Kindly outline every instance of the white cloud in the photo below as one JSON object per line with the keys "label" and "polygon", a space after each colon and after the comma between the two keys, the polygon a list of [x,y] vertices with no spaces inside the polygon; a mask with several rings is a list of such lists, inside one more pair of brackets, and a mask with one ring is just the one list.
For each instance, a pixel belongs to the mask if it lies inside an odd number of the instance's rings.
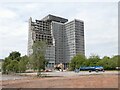
{"label": "white cloud", "polygon": [[12,12],[11,10],[5,9],[0,8],[0,18],[15,18],[16,17],[16,13]]}
{"label": "white cloud", "polygon": [[1,2],[118,2],[120,0],[56,0],[58,1],[54,0],[16,0],[18,1],[14,0],[1,0]]}
{"label": "white cloud", "polygon": [[23,56],[27,52],[28,24],[27,22],[30,16],[34,18],[35,19],[40,19],[49,14],[57,15],[69,19],[69,21],[75,19],[80,19],[84,21],[85,25],[85,33],[86,55],[89,56],[91,52],[92,53],[96,53],[102,55],[100,56],[108,55],[110,56],[117,53],[117,38],[118,40],[117,31],[117,26],[118,28],[117,21],[117,3],[74,3],[76,2],[70,3],[63,3],[65,2],[58,3],[52,2],[54,3],[45,2],[47,3],[26,3],[22,2],[24,3],[11,3],[1,4],[0,7],[0,38],[2,42],[2,46],[0,43],[0,47],[3,47],[1,51],[0,49],[0,54],[2,55],[0,58],[2,58],[9,54],[10,51],[17,50],[21,52]]}
{"label": "white cloud", "polygon": [[106,55],[110,56],[116,54],[117,54],[118,48],[118,19],[117,14],[118,16],[117,6],[117,2],[116,4],[114,3],[101,3],[103,4],[98,4],[90,5],[90,4],[86,6],[87,5],[83,6],[86,8],[79,8],[77,11],[79,12],[73,17],[84,20],[85,26],[85,39],[86,55],[89,56],[91,52],[92,53],[98,54],[102,56]]}

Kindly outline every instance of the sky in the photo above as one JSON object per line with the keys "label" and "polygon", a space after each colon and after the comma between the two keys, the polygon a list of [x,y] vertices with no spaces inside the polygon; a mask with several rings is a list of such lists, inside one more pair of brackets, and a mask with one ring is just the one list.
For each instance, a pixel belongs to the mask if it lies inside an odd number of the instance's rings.
{"label": "sky", "polygon": [[106,56],[111,56],[119,54],[118,53],[118,3],[116,2],[72,2],[74,1],[66,2],[56,2],[53,0],[53,2],[13,2],[1,2],[0,5],[0,42],[1,40],[0,47],[0,58],[4,58],[8,56],[10,52],[15,51],[19,51],[22,55],[26,55],[27,53],[28,33],[28,20],[31,16],[34,22],[35,19],[41,19],[49,14],[50,14],[62,17],[67,19],[70,21],[75,19],[79,19],[84,21],[84,26],[85,46],[85,55],[88,57],[93,54],[97,54],[101,57]]}

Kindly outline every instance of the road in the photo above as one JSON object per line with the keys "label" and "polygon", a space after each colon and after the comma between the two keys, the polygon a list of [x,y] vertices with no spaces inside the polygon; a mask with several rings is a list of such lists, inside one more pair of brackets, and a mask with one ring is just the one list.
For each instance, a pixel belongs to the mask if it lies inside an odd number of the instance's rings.
{"label": "road", "polygon": [[[112,74],[115,75],[115,74],[118,74],[118,72],[117,71],[105,71],[105,72],[91,72],[90,74],[88,71],[82,71],[78,73],[76,73],[72,71],[67,71],[67,72],[65,71],[65,72],[60,72],[60,71],[53,71],[53,72],[43,72],[42,74],[44,74],[45,76],[60,76],[60,77],[71,77],[71,76],[85,76],[85,75],[102,75],[103,74],[103,75],[108,75],[109,74],[109,75],[112,75]],[[19,74],[18,75],[1,75],[0,80],[16,80],[16,79],[24,79],[24,78],[27,78],[27,76],[36,76],[37,75],[37,73],[20,73],[20,75],[23,75],[23,76],[19,76]],[[27,76],[26,75],[27,75]]]}
{"label": "road", "polygon": [[108,74],[112,75],[112,74],[116,75],[114,74],[118,74],[118,71],[112,71],[98,72],[93,72],[89,73],[88,71],[82,71],[78,73],[73,72],[73,71],[62,72],[56,71],[58,72],[45,72],[42,74],[46,74],[48,76],[78,76],[91,75],[95,75],[99,74],[97,75],[102,74]]}
{"label": "road", "polygon": [[[75,71],[64,71],[62,72],[58,71],[55,71],[51,72],[42,72],[42,74],[44,74],[46,76],[79,76],[90,75],[94,75],[107,74],[111,74],[109,75],[115,74],[113,75],[118,74],[118,71],[110,71],[100,72],[96,72],[94,71],[90,73],[87,71],[81,71],[78,73],[73,72]],[[21,75],[37,75],[37,73],[21,73]]]}

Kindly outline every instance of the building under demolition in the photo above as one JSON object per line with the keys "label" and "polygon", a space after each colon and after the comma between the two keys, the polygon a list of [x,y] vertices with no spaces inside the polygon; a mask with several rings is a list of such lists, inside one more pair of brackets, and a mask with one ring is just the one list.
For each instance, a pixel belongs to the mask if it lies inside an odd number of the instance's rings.
{"label": "building under demolition", "polygon": [[28,55],[31,55],[32,53],[32,46],[34,42],[38,40],[38,41],[43,40],[47,41],[48,47],[47,47],[45,56],[46,60],[48,60],[49,63],[48,63],[47,67],[50,68],[54,67],[55,64],[63,63],[66,68],[68,64],[73,57],[74,56],[78,53],[85,54],[84,43],[84,22],[80,20],[75,19],[75,20],[68,22],[68,19],[62,18],[57,16],[49,15],[40,20],[36,20],[33,22],[31,17],[29,20],[29,25],[28,42]]}

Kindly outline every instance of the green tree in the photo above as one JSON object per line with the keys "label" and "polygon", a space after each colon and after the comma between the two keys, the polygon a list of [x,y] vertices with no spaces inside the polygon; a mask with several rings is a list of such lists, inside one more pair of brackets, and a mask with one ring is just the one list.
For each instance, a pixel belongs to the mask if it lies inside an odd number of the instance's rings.
{"label": "green tree", "polygon": [[19,61],[20,59],[21,54],[19,52],[15,51],[13,52],[11,52],[8,57],[9,58],[13,60],[15,60]]}
{"label": "green tree", "polygon": [[2,73],[5,74],[6,74],[8,70],[7,69],[8,64],[9,65],[11,60],[9,58],[5,58],[3,63],[2,64]]}
{"label": "green tree", "polygon": [[29,59],[28,56],[24,55],[26,56],[22,56],[20,61],[19,62],[19,72],[25,72],[28,68],[27,67]]}
{"label": "green tree", "polygon": [[92,55],[88,58],[89,62],[88,60],[89,66],[97,66],[97,64],[100,60],[100,57],[97,55]]}
{"label": "green tree", "polygon": [[[15,51],[13,52],[11,52],[8,57],[5,58],[2,65],[2,73],[15,73],[19,72],[19,65],[20,67],[19,63],[23,63],[23,61],[24,60],[20,61],[21,60],[21,56],[20,58],[21,54],[19,52]],[[22,64],[21,68],[23,66],[24,68],[23,64]],[[22,59],[23,59],[23,58],[22,57]]]}
{"label": "green tree", "polygon": [[17,60],[12,60],[11,59],[10,64],[8,64],[6,68],[7,68],[7,72],[10,73],[17,73],[19,71],[18,62]]}
{"label": "green tree", "polygon": [[38,76],[42,75],[41,74],[41,69],[45,69],[46,60],[45,59],[45,54],[47,45],[45,41],[36,41],[33,45],[32,49],[33,47],[33,54],[31,55],[31,59],[33,68],[38,70]]}
{"label": "green tree", "polygon": [[120,55],[116,55],[114,56],[109,60],[111,60],[111,64],[109,65],[111,65],[111,69],[115,69],[115,68],[120,66],[118,63],[119,63],[118,60],[119,62]]}
{"label": "green tree", "polygon": [[87,67],[88,66],[90,66],[91,61],[88,59],[86,59],[83,63],[83,65]]}
{"label": "green tree", "polygon": [[110,67],[110,57],[104,56],[97,64],[104,67],[104,69],[109,69]]}
{"label": "green tree", "polygon": [[86,59],[84,55],[80,54],[76,54],[78,55],[74,56],[70,63],[70,69],[73,70],[76,68],[79,68],[80,66],[84,66],[84,63]]}
{"label": "green tree", "polygon": [[117,56],[114,56],[111,58],[107,56],[104,56],[98,63],[98,65],[100,65],[104,67],[104,69],[109,70],[115,70],[116,68],[117,66],[118,68],[118,63],[119,55],[115,55]]}

